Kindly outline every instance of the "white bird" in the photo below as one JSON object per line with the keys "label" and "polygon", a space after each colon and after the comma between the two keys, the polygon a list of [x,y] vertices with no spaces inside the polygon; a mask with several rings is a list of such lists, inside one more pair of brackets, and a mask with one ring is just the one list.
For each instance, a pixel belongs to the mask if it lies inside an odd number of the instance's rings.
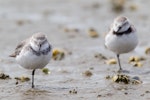
{"label": "white bird", "polygon": [[34,88],[34,74],[36,69],[40,69],[46,66],[49,62],[51,58],[52,54],[51,46],[48,41],[45,35],[46,34],[41,33],[37,33],[33,35],[29,38],[19,43],[16,48],[14,53],[9,56],[11,57],[15,57],[16,60],[18,64],[19,64],[23,67],[27,69],[31,69],[33,70],[32,73],[32,88]]}
{"label": "white bird", "polygon": [[133,25],[132,26],[129,20],[127,20],[129,19],[123,16],[118,16],[120,17],[117,17],[114,21],[112,26],[108,34],[106,35],[105,40],[105,46],[110,50],[114,52],[117,56],[119,67],[119,72],[123,70],[122,69],[120,62],[119,55],[125,53],[127,53],[135,49],[138,43],[138,38],[136,32],[136,31]]}

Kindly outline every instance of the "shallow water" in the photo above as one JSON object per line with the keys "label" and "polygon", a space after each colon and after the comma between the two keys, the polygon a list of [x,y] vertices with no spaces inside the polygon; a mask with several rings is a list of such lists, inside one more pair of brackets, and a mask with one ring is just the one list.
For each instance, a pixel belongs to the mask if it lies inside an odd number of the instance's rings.
{"label": "shallow water", "polygon": [[[109,100],[110,98],[116,100],[130,100],[132,97],[132,100],[138,99],[143,100],[150,99],[149,93],[145,91],[150,91],[150,79],[148,76],[150,75],[149,62],[149,55],[145,55],[144,51],[146,47],[149,47],[149,24],[150,16],[147,10],[149,7],[150,2],[148,1],[143,2],[142,0],[137,1],[135,0],[129,1],[126,3],[125,10],[121,13],[129,18],[133,23],[137,29],[137,33],[139,37],[139,44],[135,51],[131,52],[127,54],[121,55],[121,62],[124,69],[130,71],[129,76],[138,76],[144,82],[139,85],[125,85],[117,84],[105,79],[106,76],[114,74],[114,71],[118,71],[118,65],[106,65],[104,60],[95,58],[94,56],[96,53],[100,53],[109,58],[115,57],[115,55],[104,47],[104,36],[113,20],[119,14],[112,11],[109,0],[94,0],[90,1],[84,0],[34,0],[31,1],[27,0],[6,0],[4,1],[0,1],[0,10],[1,8],[0,17],[0,62],[0,71],[10,75],[12,79],[8,80],[0,80],[0,89],[1,93],[0,96],[1,100],[12,99],[17,100],[15,99],[32,100],[34,99],[39,100],[45,100],[49,99],[54,100],[60,99],[69,100],[77,100],[83,99],[92,100],[98,99]],[[41,70],[36,70],[35,83],[35,89],[31,89],[31,82],[19,83],[17,86],[14,77],[22,76],[22,75],[26,76],[31,77],[31,71],[22,68],[17,64],[13,58],[9,58],[8,55],[12,53],[15,48],[17,43],[30,36],[34,33],[40,31],[44,32],[48,35],[48,39],[54,48],[61,48],[68,52],[73,52],[70,56],[67,52],[64,60],[58,61],[51,60],[49,64],[46,67],[50,69],[51,73],[50,75],[44,75]],[[144,63],[143,67],[134,67],[128,63],[128,58],[132,55],[144,56],[146,60],[142,62]],[[97,38],[92,38],[88,35],[88,31],[91,27],[97,30],[100,36]],[[89,70],[94,74],[90,77],[86,77],[81,74],[87,70]],[[65,28],[74,29],[78,29],[80,32],[64,32]],[[135,4],[138,8],[134,11],[131,11],[129,7],[131,4]],[[69,91],[75,89],[77,92],[77,94],[70,94]],[[98,4],[96,7],[93,5]]]}

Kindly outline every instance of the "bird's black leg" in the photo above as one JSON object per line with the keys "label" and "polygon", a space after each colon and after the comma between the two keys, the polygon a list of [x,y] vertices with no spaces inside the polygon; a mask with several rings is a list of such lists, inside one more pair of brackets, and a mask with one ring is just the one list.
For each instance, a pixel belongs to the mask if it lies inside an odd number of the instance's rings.
{"label": "bird's black leg", "polygon": [[34,88],[34,78],[35,68],[32,72],[32,88]]}
{"label": "bird's black leg", "polygon": [[119,66],[119,68],[118,72],[121,72],[122,70],[121,64],[120,61],[119,54],[117,54],[117,58]]}

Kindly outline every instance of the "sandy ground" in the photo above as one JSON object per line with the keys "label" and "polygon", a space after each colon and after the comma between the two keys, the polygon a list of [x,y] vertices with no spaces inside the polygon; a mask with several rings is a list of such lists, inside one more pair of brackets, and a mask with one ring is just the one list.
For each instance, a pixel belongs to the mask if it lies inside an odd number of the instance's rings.
{"label": "sandy ground", "polygon": [[[0,48],[0,70],[6,74],[10,75],[11,79],[5,80],[0,80],[0,100],[9,100],[7,99],[16,100],[62,100],[114,100],[150,100],[150,71],[149,67],[150,63],[150,57],[144,53],[145,48],[150,47],[149,40],[150,35],[149,30],[150,15],[148,11],[149,7],[150,1],[135,0],[131,0],[125,3],[124,12],[118,13],[114,12],[111,8],[111,4],[109,0],[4,0],[0,2]],[[127,16],[132,22],[136,27],[139,38],[139,43],[138,47],[134,51],[127,54],[121,55],[121,60],[123,68],[129,71],[128,75],[133,76],[138,76],[144,83],[137,85],[130,85],[118,84],[104,78],[108,75],[113,75],[118,69],[118,65],[108,65],[104,63],[105,59],[95,58],[95,54],[100,53],[108,58],[113,58],[116,56],[110,51],[104,48],[104,34],[108,32],[109,27],[112,22],[114,18],[121,14]],[[51,73],[48,75],[44,75],[41,70],[36,70],[35,83],[35,89],[31,89],[31,81],[17,84],[16,86],[16,80],[13,78],[24,75],[25,76],[31,77],[31,71],[22,68],[16,63],[14,59],[8,57],[8,55],[12,53],[15,48],[17,43],[30,36],[34,33],[40,31],[46,33],[50,42],[53,46],[53,48],[59,48],[65,50],[65,58],[60,61],[51,60],[49,64],[46,67],[50,69]],[[128,63],[128,58],[133,55],[140,56],[144,56],[147,60],[142,61],[143,65],[142,67],[134,67]],[[88,34],[88,29],[93,28],[98,32],[99,36],[98,38],[91,38]],[[89,70],[94,74],[90,77],[85,77],[82,73],[88,70]],[[70,93],[70,91],[78,92],[76,93]],[[79,30],[76,32],[73,30],[75,29]],[[71,31],[66,31],[67,28]]]}

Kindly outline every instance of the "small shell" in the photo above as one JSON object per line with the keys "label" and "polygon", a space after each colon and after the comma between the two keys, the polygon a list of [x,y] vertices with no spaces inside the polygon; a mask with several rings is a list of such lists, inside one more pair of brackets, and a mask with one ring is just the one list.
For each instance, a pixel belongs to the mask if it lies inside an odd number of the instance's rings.
{"label": "small shell", "polygon": [[96,31],[96,29],[95,31],[92,27],[91,30],[90,28],[88,32],[90,37],[95,38],[99,36],[99,35]]}
{"label": "small shell", "polygon": [[106,64],[110,65],[115,64],[117,63],[116,59],[110,59],[106,61]]}
{"label": "small shell", "polygon": [[118,79],[119,78],[118,75],[116,75],[112,77],[113,82],[116,82]]}
{"label": "small shell", "polygon": [[142,83],[142,81],[138,80],[132,80],[132,84],[137,85]]}

